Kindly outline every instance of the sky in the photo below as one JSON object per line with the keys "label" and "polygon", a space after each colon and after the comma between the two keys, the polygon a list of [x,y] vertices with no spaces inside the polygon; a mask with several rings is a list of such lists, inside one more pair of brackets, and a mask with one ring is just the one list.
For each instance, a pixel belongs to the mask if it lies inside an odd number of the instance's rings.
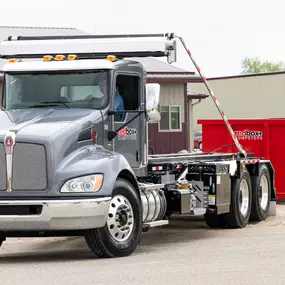
{"label": "sky", "polygon": [[[38,1],[32,0],[12,0],[6,1],[2,0],[0,7],[0,26],[25,26],[74,27],[93,34],[158,33],[174,32],[182,36],[191,51],[203,74],[207,77],[229,76],[238,74],[242,71],[241,62],[244,57],[259,57],[264,60],[277,61],[285,61],[285,37],[284,33],[285,21],[284,13],[285,7],[285,2],[281,0],[214,0],[186,0],[166,1],[154,0],[135,1],[125,0],[107,0],[103,1],[93,0],[81,0],[76,2],[59,0]],[[190,71],[195,71],[193,64],[180,45],[179,50],[177,66]]]}

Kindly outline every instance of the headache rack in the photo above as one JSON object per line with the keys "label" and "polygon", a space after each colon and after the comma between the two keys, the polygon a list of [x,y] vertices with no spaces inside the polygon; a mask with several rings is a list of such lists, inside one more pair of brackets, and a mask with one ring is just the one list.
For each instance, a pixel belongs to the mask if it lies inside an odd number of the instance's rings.
{"label": "headache rack", "polygon": [[175,62],[177,49],[176,46],[176,41],[173,34],[132,34],[128,35],[98,35],[66,36],[36,36],[30,37],[24,36],[10,37],[1,44],[0,58],[41,58],[46,55],[54,56],[60,54],[62,55],[75,54],[81,59],[96,59],[105,58],[109,55],[115,55],[118,59],[136,57],[167,57],[169,63]]}
{"label": "headache rack", "polygon": [[173,33],[163,33],[161,34],[133,34],[111,35],[94,35],[50,36],[36,36],[32,37],[28,36],[9,37],[0,44],[0,58],[8,59],[15,58],[23,59],[28,58],[41,58],[46,55],[51,55],[49,56],[76,54],[78,59],[100,59],[105,58],[109,55],[115,55],[118,59],[136,57],[166,57],[169,64],[177,61],[177,41],[178,39],[181,43],[202,79],[230,134],[239,152],[239,155],[245,158],[248,156],[239,142],[214,93],[210,87],[193,57],[191,52],[187,47],[183,38]]}

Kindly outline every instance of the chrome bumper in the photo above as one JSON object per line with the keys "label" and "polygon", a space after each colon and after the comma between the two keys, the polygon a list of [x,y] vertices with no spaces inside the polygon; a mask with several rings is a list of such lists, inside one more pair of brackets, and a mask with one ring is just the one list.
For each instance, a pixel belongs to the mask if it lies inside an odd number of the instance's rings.
{"label": "chrome bumper", "polygon": [[96,199],[56,200],[47,200],[35,201],[31,200],[17,201],[0,201],[0,208],[3,206],[31,206],[38,205],[42,206],[42,210],[40,214],[36,215],[0,215],[0,231],[26,231],[49,230],[80,230],[103,227],[106,224],[111,198],[98,198]]}

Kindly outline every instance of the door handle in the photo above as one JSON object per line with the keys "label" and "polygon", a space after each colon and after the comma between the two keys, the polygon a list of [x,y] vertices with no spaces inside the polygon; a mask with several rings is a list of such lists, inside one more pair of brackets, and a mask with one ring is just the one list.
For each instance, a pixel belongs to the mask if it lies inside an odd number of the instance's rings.
{"label": "door handle", "polygon": [[138,149],[136,152],[136,160],[139,161],[140,161],[140,157]]}

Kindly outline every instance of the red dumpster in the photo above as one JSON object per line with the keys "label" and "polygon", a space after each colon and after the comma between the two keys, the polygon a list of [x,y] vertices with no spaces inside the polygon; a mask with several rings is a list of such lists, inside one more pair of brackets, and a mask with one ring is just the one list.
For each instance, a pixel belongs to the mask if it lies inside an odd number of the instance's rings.
{"label": "red dumpster", "polygon": [[[267,118],[265,119],[233,119],[229,120],[230,123],[239,141],[247,153],[253,153],[255,156],[270,160],[275,170],[275,183],[277,198],[285,198],[285,190],[283,177],[285,156],[285,119]],[[206,119],[202,120],[198,120],[198,124],[202,124],[202,148],[203,152],[209,152],[213,151],[222,152],[238,152],[237,148],[233,145],[234,143],[222,119]]]}

